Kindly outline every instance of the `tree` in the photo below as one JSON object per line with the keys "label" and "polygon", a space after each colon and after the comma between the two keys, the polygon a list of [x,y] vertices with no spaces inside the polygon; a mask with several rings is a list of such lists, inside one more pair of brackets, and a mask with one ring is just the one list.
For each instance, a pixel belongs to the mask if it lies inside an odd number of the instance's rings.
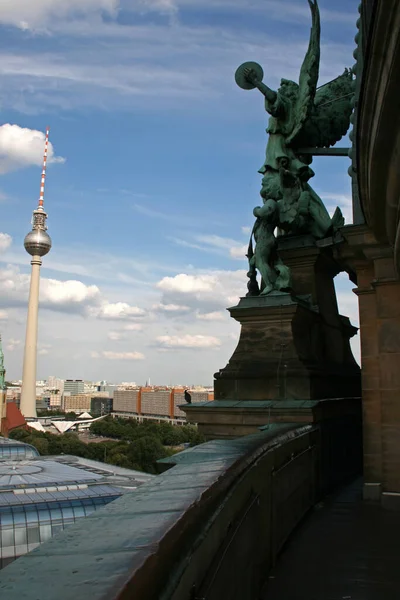
{"label": "tree", "polygon": [[25,441],[29,436],[30,435],[28,431],[24,429],[20,428],[19,428],[12,430],[9,435],[10,438],[16,440],[25,442]]}
{"label": "tree", "polygon": [[49,442],[44,438],[40,438],[36,436],[34,437],[32,436],[33,439],[28,442],[35,447],[38,451],[40,455],[48,455],[49,453]]}
{"label": "tree", "polygon": [[75,421],[77,418],[77,414],[75,412],[71,411],[66,413],[65,414],[65,420],[71,421]]}
{"label": "tree", "polygon": [[167,452],[158,438],[152,435],[144,436],[134,441],[129,445],[128,456],[131,462],[140,465],[143,470],[150,473],[156,473],[156,461],[167,456]]}
{"label": "tree", "polygon": [[175,446],[180,445],[184,441],[182,433],[182,428],[173,425],[167,422],[159,424],[158,429],[159,429],[158,433],[162,443],[168,446]]}

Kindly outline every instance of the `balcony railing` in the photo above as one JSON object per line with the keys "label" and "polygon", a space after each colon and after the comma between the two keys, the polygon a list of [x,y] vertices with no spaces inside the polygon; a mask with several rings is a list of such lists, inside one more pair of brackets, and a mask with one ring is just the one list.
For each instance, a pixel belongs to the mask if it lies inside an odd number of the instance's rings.
{"label": "balcony railing", "polygon": [[[232,440],[215,440],[185,451],[161,462],[165,471],[153,480],[62,532],[35,550],[4,569],[0,574],[0,594],[8,600],[76,600],[86,598],[93,600],[219,600],[223,598],[242,600],[255,599],[284,542],[326,486],[328,465],[326,458],[328,451],[322,449],[320,428],[312,425],[273,424],[256,434]],[[342,446],[350,444],[353,437],[341,435]],[[351,470],[351,463],[347,461],[347,470]]]}

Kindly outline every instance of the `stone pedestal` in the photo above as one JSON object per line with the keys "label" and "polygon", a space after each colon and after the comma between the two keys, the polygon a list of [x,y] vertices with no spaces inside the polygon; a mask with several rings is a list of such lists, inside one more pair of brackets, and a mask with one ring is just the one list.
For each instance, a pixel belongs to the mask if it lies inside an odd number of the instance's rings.
{"label": "stone pedestal", "polygon": [[316,306],[311,305],[310,298],[304,299],[281,293],[273,293],[267,296],[250,297],[242,298],[237,306],[229,309],[231,316],[241,324],[241,332],[238,345],[227,366],[215,374],[214,396],[217,401],[225,399],[245,401],[286,399],[309,400],[332,398],[354,397],[360,394],[359,384],[360,380],[359,369],[350,352],[349,338],[357,332],[344,317],[340,322],[340,329],[326,327],[326,322]]}
{"label": "stone pedestal", "polygon": [[189,420],[198,423],[201,431],[208,437],[232,437],[249,433],[270,421],[273,409],[273,418],[290,422],[297,421],[306,422],[315,421],[315,415],[310,404],[329,399],[342,399],[360,398],[361,393],[360,370],[351,352],[350,339],[358,330],[349,323],[349,318],[339,315],[333,279],[344,268],[336,259],[336,241],[330,238],[317,243],[310,236],[282,237],[279,241],[279,250],[284,263],[291,268],[293,287],[292,294],[276,292],[263,296],[249,296],[242,298],[237,306],[228,309],[232,317],[242,325],[238,345],[227,365],[215,374],[214,391],[215,402],[183,407]]}

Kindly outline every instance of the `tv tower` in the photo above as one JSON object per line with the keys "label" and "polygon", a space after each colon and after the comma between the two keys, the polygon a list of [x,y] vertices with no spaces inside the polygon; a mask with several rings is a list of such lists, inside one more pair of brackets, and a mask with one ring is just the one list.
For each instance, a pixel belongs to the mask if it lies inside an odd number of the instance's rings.
{"label": "tv tower", "polygon": [[42,262],[41,258],[49,252],[52,244],[50,236],[46,232],[47,228],[46,223],[47,214],[44,210],[44,193],[49,135],[49,129],[47,126],[46,133],[44,154],[39,201],[37,209],[33,211],[32,224],[32,231],[27,234],[24,240],[24,246],[27,252],[32,256],[31,265],[32,265],[27,319],[21,394],[20,410],[25,418],[36,418],[36,371],[39,295],[40,269]]}
{"label": "tv tower", "polygon": [[2,422],[6,415],[6,393],[5,376],[6,372],[4,366],[4,354],[2,348],[2,339],[0,334],[0,430],[2,430]]}

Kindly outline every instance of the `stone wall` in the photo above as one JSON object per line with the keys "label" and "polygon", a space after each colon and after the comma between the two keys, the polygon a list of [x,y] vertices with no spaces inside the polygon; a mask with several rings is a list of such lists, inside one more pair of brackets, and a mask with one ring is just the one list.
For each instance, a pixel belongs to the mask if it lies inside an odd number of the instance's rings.
{"label": "stone wall", "polygon": [[[165,471],[151,482],[128,494],[51,539],[36,550],[16,561],[0,573],[0,594],[9,600],[74,600],[85,597],[94,600],[195,600],[204,599],[254,600],[285,541],[302,518],[318,499],[330,472],[321,444],[321,430],[318,426],[275,423],[255,434],[232,440],[215,440],[185,451],[160,462]],[[344,455],[339,461],[341,476],[349,475],[344,466],[350,465]]]}

